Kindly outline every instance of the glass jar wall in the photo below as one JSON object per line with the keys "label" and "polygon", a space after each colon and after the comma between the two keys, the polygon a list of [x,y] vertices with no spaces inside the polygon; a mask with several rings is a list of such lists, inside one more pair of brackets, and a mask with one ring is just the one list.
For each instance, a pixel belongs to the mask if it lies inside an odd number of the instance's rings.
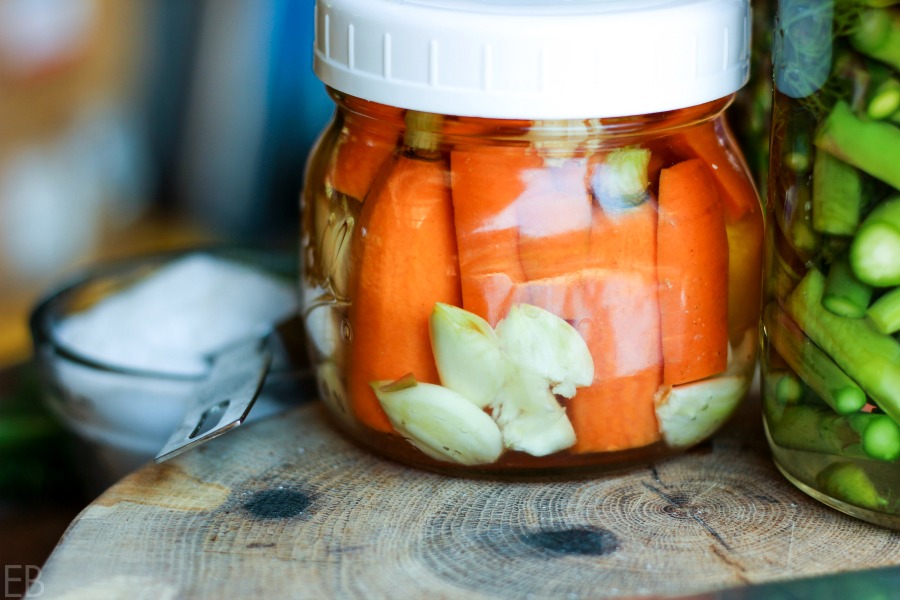
{"label": "glass jar wall", "polygon": [[891,3],[782,0],[779,5],[775,36],[776,92],[774,102],[769,191],[772,213],[768,246],[762,370],[765,423],[774,458],[781,471],[802,490],[844,512],[885,526],[900,527],[900,346],[897,333],[900,328],[900,96],[897,71],[900,67],[900,9],[882,6]]}
{"label": "glass jar wall", "polygon": [[722,115],[732,96],[688,108],[633,117],[552,121],[456,117],[390,107],[332,91],[338,110],[310,159],[303,199],[303,311],[322,395],[337,424],[355,439],[385,455],[413,465],[458,473],[557,473],[570,469],[609,469],[673,453],[706,439],[725,421],[749,389],[756,359],[763,237],[762,208]]}

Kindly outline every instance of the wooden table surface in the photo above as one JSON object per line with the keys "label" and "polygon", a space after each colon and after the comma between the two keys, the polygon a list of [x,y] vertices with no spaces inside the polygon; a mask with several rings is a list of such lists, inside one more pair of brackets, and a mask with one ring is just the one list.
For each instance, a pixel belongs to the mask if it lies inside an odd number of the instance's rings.
{"label": "wooden table surface", "polygon": [[73,522],[45,566],[41,579],[45,596],[71,599],[113,597],[165,599],[190,597],[351,598],[597,598],[699,593],[737,586],[900,564],[900,533],[862,523],[816,503],[785,481],[771,463],[763,437],[757,402],[750,401],[716,438],[684,455],[619,474],[564,482],[510,482],[459,479],[413,470],[367,454],[331,430],[319,403],[311,402],[278,416],[249,425],[162,465],[149,465],[110,488]]}

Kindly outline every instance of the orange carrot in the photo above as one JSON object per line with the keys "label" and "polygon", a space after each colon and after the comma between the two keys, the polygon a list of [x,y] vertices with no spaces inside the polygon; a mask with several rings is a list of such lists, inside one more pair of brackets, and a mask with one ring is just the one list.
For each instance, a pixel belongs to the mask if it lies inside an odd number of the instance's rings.
{"label": "orange carrot", "polygon": [[745,161],[725,148],[727,143],[733,144],[732,136],[724,122],[705,124],[691,128],[672,138],[671,146],[685,158],[699,158],[711,164],[711,169],[723,207],[729,245],[729,307],[730,341],[738,345],[748,329],[757,327],[761,298],[762,232],[764,227],[762,211],[756,190],[748,176]]}
{"label": "orange carrot", "polygon": [[660,437],[653,399],[660,385],[659,369],[648,369],[631,375],[596,382],[589,387],[580,389],[570,402],[567,411],[576,435],[576,442],[571,450],[576,453],[611,452],[643,447],[659,441]]}
{"label": "orange carrot", "polygon": [[658,287],[655,267],[657,251],[656,232],[657,223],[656,210],[651,199],[635,207],[606,212],[596,206],[594,210],[590,251],[582,283],[588,315],[575,321],[575,325],[586,341],[594,361],[595,373],[593,385],[579,390],[569,403],[567,411],[576,433],[576,443],[572,451],[581,453],[615,451],[648,445],[660,439],[653,398],[662,381],[662,360],[659,329]]}
{"label": "orange carrot", "polygon": [[723,121],[721,119],[703,123],[686,129],[681,133],[672,137],[671,146],[686,158],[698,158],[711,167],[711,172],[723,206],[726,223],[733,223],[748,213],[762,214],[757,193],[750,177],[746,163],[740,155],[731,151],[728,147],[735,147],[732,135]]}
{"label": "orange carrot", "polygon": [[526,179],[531,172],[542,167],[542,159],[527,147],[466,147],[457,148],[451,152],[451,179],[456,237],[458,245],[463,307],[487,320],[494,326],[505,315],[514,286],[526,279],[518,249],[519,234],[515,204],[526,188]]}
{"label": "orange carrot", "polygon": [[583,271],[579,270],[571,273],[524,282],[515,285],[509,296],[509,305],[517,303],[526,303],[535,305],[545,309],[570,322],[574,322],[590,314],[590,307],[586,304],[588,300],[583,292]]}
{"label": "orange carrot", "polygon": [[530,281],[543,279],[577,271],[581,268],[588,251],[592,200],[585,186],[587,163],[586,159],[571,158],[559,165],[548,164],[541,169],[525,173],[525,189],[516,202],[516,213],[519,226],[519,255],[525,277]]}
{"label": "orange carrot", "polygon": [[541,307],[565,319],[574,321],[589,313],[582,287],[583,274],[590,247],[591,224],[593,217],[593,200],[589,191],[589,173],[605,154],[599,152],[589,157],[572,157],[561,161],[545,160],[542,169],[527,174],[527,186],[517,203],[516,215],[520,225],[519,240],[519,254],[527,280],[514,286],[508,304],[523,302]]}
{"label": "orange carrot", "polygon": [[728,341],[728,272],[729,262],[728,243],[722,211],[715,185],[703,160],[691,159],[661,171],[659,192],[658,257],[659,295],[665,384],[673,385],[701,379],[726,369]]}
{"label": "orange carrot", "polygon": [[419,382],[439,383],[438,376],[431,350],[428,321],[435,302],[461,304],[456,245],[451,202],[445,163],[400,155],[385,176],[378,179],[363,207],[359,225],[355,228],[353,245],[355,272],[359,279],[353,283],[349,318],[352,332],[348,370],[348,389],[355,414],[363,424],[381,431],[392,431],[391,425],[369,385],[371,381],[395,379],[411,372]]}
{"label": "orange carrot", "polygon": [[403,125],[403,110],[349,97],[345,101],[349,110],[338,143],[330,184],[338,191],[361,201],[364,200],[379,172],[398,145],[400,129]]}

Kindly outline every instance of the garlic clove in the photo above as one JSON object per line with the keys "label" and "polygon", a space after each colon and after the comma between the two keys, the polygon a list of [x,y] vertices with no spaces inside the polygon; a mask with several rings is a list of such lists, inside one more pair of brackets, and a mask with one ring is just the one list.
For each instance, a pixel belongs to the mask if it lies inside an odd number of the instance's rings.
{"label": "garlic clove", "polygon": [[664,439],[671,447],[685,447],[693,445],[712,435],[731,415],[749,389],[750,381],[745,377],[728,375],[676,386],[662,386],[655,396],[656,413]]}
{"label": "garlic clove", "polygon": [[436,303],[429,320],[432,347],[441,383],[446,387],[455,391],[480,408],[484,408],[492,402],[506,379],[509,362],[500,347],[499,339],[490,324],[479,316],[460,308],[442,303]]}
{"label": "garlic clove", "polygon": [[545,456],[572,446],[576,440],[574,430],[564,410],[559,404],[551,391],[547,382],[542,376],[524,368],[517,368],[512,372],[503,389],[494,408],[493,413],[502,433],[504,445],[510,449],[525,452],[534,456]]}
{"label": "garlic clove", "polygon": [[425,454],[437,460],[455,462],[466,465],[488,464],[497,460],[503,452],[502,438],[499,428],[489,415],[457,392],[435,384],[417,383],[410,375],[395,382],[373,382],[371,386],[396,431]]}
{"label": "garlic clove", "polygon": [[575,388],[591,385],[595,371],[593,361],[585,341],[569,323],[551,312],[530,304],[517,304],[512,307],[505,318],[498,324],[497,331],[501,347],[513,362],[545,377],[555,393],[570,398],[575,395]]}

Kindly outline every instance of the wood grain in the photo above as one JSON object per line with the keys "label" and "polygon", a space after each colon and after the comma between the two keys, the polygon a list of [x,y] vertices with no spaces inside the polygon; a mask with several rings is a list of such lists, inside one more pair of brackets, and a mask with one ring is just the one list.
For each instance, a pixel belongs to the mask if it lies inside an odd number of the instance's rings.
{"label": "wood grain", "polygon": [[519,482],[458,479],[409,469],[361,451],[331,429],[318,402],[243,428],[162,465],[150,465],[111,488],[75,520],[47,563],[42,578],[46,596],[71,599],[108,597],[153,598],[213,597],[330,598],[604,598],[654,594],[689,594],[743,585],[900,564],[900,534],[857,521],[812,501],[785,481],[772,466],[763,438],[757,403],[752,402],[712,441],[686,455],[619,474],[571,481]]}

